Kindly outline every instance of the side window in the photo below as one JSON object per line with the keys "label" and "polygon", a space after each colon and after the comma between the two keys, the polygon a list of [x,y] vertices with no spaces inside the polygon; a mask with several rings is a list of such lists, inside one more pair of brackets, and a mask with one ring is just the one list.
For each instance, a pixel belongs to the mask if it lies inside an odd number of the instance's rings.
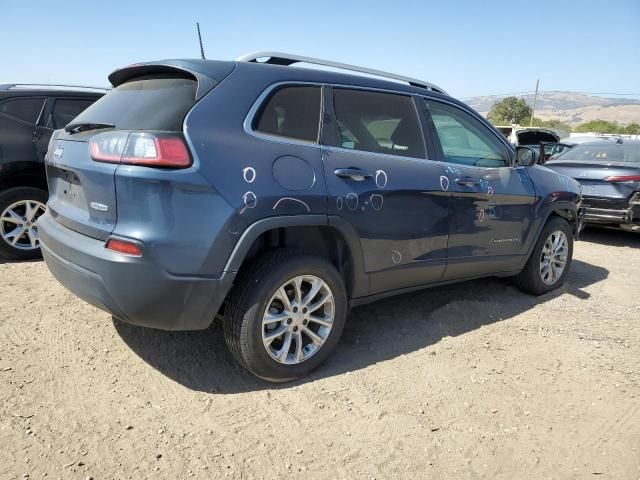
{"label": "side window", "polygon": [[452,106],[433,101],[426,101],[427,106],[434,123],[446,162],[483,167],[504,167],[509,165],[506,147],[488,128],[472,116],[462,110]]}
{"label": "side window", "polygon": [[419,158],[426,158],[426,150],[420,122],[413,100],[410,96],[369,91],[334,88],[333,95],[335,113],[338,126],[338,144],[334,146],[356,150]]}
{"label": "side window", "polygon": [[44,99],[40,98],[16,98],[0,103],[0,113],[10,116],[29,123],[36,124],[44,103]]}
{"label": "side window", "polygon": [[64,127],[68,124],[83,111],[91,105],[95,101],[91,100],[69,99],[59,99],[55,102],[48,127],[55,129],[59,129]]}
{"label": "side window", "polygon": [[256,131],[273,135],[313,142],[317,142],[319,134],[321,98],[321,86],[288,86],[276,90],[265,102],[260,108],[253,121],[252,128]]}

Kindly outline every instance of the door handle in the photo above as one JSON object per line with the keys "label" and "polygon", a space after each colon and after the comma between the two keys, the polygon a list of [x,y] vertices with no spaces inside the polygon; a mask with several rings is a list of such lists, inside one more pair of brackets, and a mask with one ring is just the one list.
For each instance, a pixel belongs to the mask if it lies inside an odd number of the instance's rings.
{"label": "door handle", "polygon": [[470,186],[479,185],[481,180],[466,176],[464,177],[457,177],[455,180],[456,183],[462,185]]}
{"label": "door handle", "polygon": [[355,181],[363,181],[367,178],[371,178],[372,174],[364,170],[357,168],[339,168],[334,170],[334,174],[339,177],[344,178],[349,178]]}

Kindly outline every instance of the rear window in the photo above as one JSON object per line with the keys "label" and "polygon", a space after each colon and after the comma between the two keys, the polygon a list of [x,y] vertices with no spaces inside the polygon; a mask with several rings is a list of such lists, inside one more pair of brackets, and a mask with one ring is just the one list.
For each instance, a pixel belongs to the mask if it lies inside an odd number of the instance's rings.
{"label": "rear window", "polygon": [[182,131],[182,124],[185,116],[195,102],[197,83],[194,79],[178,77],[169,77],[165,74],[161,76],[150,76],[138,77],[119,86],[96,102],[75,119],[73,123],[109,123],[115,125],[117,129],[136,130]]}
{"label": "rear window", "polygon": [[281,88],[271,95],[261,107],[253,123],[253,129],[263,133],[312,142],[318,142],[320,118],[321,88],[316,86],[291,86]]}
{"label": "rear window", "polygon": [[10,100],[0,103],[0,113],[10,116],[29,123],[36,124],[44,103],[44,98],[20,98]]}
{"label": "rear window", "polygon": [[590,162],[594,161],[609,162],[640,162],[640,145],[636,144],[608,144],[603,142],[603,145],[580,145],[573,148],[556,157],[555,160],[565,160],[586,161]]}

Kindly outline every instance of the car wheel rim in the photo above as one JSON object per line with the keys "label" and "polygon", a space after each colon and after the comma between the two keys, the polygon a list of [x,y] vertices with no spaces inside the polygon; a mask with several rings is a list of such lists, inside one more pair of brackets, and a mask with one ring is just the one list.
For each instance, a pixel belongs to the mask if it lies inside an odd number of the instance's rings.
{"label": "car wheel rim", "polygon": [[553,285],[559,280],[565,270],[568,257],[568,248],[569,244],[566,234],[562,231],[558,230],[551,233],[546,240],[542,250],[540,261],[540,266],[539,270],[542,281],[548,285]]}
{"label": "car wheel rim", "polygon": [[265,349],[274,360],[282,364],[293,365],[306,361],[320,350],[328,337],[333,326],[335,311],[334,297],[328,285],[321,279],[312,275],[303,275],[292,278],[279,287],[268,303],[262,318],[262,338]]}
{"label": "car wheel rim", "polygon": [[12,247],[21,250],[35,250],[39,248],[40,244],[37,222],[38,219],[46,209],[45,204],[34,200],[22,200],[9,205],[0,216],[0,235],[4,241]]}

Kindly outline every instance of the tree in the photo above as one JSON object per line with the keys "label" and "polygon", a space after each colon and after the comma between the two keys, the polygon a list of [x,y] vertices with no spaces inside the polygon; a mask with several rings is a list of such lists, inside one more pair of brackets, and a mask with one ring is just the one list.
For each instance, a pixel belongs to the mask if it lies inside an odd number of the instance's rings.
{"label": "tree", "polygon": [[590,121],[579,125],[575,129],[576,132],[585,132],[608,133],[612,134],[621,133],[625,133],[626,127],[623,126],[615,122],[597,119],[597,120]]}
{"label": "tree", "polygon": [[515,123],[523,125],[528,122],[532,114],[531,107],[528,106],[524,99],[520,99],[512,96],[513,97],[507,97],[493,105],[487,117],[492,123],[497,125],[502,124],[502,125]]}
{"label": "tree", "polygon": [[544,120],[534,117],[532,124],[533,126],[538,127],[548,128],[552,129],[561,130],[569,134],[572,130],[572,127],[566,123],[556,119]]}
{"label": "tree", "polygon": [[629,134],[636,135],[640,135],[640,124],[636,123],[632,123],[628,125],[627,125],[624,133]]}

